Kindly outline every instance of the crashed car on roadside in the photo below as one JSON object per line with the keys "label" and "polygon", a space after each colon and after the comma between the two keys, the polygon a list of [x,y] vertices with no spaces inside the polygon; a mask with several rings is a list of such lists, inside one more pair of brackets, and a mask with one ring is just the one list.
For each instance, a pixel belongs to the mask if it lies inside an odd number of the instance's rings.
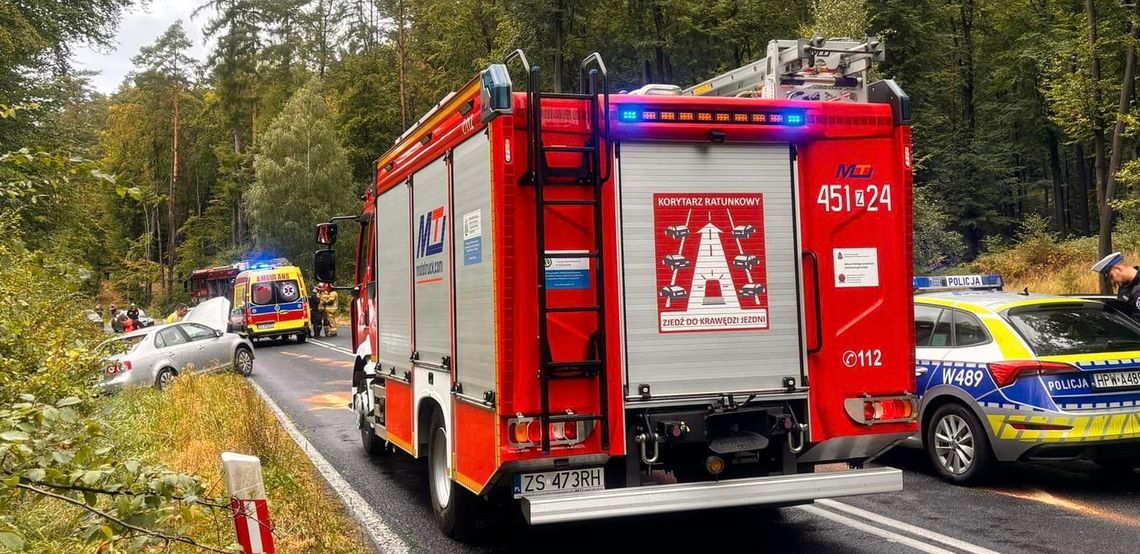
{"label": "crashed car on roadside", "polygon": [[247,377],[253,371],[254,349],[249,340],[235,333],[228,332],[229,299],[218,297],[198,305],[179,323],[156,325],[131,332],[103,343],[100,347],[108,355],[101,382],[97,385],[107,391],[128,387],[151,386],[161,389],[167,389],[176,377],[182,374],[234,370]]}

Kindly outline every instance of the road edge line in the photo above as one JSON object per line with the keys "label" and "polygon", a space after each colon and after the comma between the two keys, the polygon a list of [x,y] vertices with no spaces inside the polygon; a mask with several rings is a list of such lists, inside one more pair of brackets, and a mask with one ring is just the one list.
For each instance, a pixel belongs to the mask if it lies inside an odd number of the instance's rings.
{"label": "road edge line", "polygon": [[955,554],[951,551],[916,539],[911,537],[880,528],[858,520],[827,510],[815,505],[802,505],[795,507],[800,510],[832,521],[888,540],[930,554]]}
{"label": "road edge line", "polygon": [[285,413],[260,385],[250,379],[249,382],[274,413],[282,426],[341,500],[349,512],[379,552],[398,554],[410,552],[408,545],[384,522],[384,518],[375,512],[368,504],[304,436]]}
{"label": "road edge line", "polygon": [[816,503],[858,517],[905,532],[913,534],[973,554],[1000,554],[999,552],[952,537],[945,535],[911,524],[890,518],[877,513],[843,503],[838,501],[827,499],[820,499]]}

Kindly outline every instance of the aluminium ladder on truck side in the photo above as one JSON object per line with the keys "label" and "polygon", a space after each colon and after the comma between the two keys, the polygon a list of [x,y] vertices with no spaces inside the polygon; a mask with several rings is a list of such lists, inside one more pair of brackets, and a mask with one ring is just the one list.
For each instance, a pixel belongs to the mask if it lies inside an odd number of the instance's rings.
{"label": "aluminium ladder on truck side", "polygon": [[885,48],[880,40],[873,38],[863,41],[848,39],[827,39],[816,37],[809,40],[773,40],[769,42],[765,58],[717,76],[682,91],[682,95],[709,96],[735,96],[802,100],[867,102],[867,79],[872,62],[885,60]]}

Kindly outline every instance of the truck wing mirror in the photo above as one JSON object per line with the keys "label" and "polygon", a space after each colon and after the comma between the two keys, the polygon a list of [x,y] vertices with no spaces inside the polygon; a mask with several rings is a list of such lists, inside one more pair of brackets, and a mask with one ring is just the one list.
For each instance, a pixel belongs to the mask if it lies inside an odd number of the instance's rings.
{"label": "truck wing mirror", "polygon": [[316,252],[314,259],[314,275],[317,282],[324,283],[335,283],[336,279],[336,255],[334,250],[330,249],[324,249]]}
{"label": "truck wing mirror", "polygon": [[331,246],[336,244],[338,233],[338,227],[336,223],[322,223],[317,225],[316,230],[316,242],[321,245],[326,246]]}

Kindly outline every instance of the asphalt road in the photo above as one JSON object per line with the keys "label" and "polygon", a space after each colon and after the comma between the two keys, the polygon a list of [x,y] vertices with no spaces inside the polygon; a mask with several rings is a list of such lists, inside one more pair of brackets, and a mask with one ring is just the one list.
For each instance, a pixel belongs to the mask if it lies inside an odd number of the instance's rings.
{"label": "asphalt road", "polygon": [[992,485],[974,488],[954,487],[935,478],[922,452],[902,450],[888,454],[882,462],[905,470],[905,490],[900,493],[856,497],[779,510],[737,510],[689,513],[540,527],[504,523],[477,544],[462,544],[443,537],[436,528],[428,497],[426,464],[399,453],[371,459],[362,451],[354,413],[349,408],[352,359],[345,336],[305,343],[259,343],[253,379],[273,398],[290,420],[344,480],[382,520],[383,531],[412,551],[449,552],[577,551],[614,548],[720,550],[745,548],[750,552],[966,552],[981,554],[990,552],[1134,552],[1140,549],[1140,474],[1110,475],[1087,463],[1017,464],[1005,468]]}

